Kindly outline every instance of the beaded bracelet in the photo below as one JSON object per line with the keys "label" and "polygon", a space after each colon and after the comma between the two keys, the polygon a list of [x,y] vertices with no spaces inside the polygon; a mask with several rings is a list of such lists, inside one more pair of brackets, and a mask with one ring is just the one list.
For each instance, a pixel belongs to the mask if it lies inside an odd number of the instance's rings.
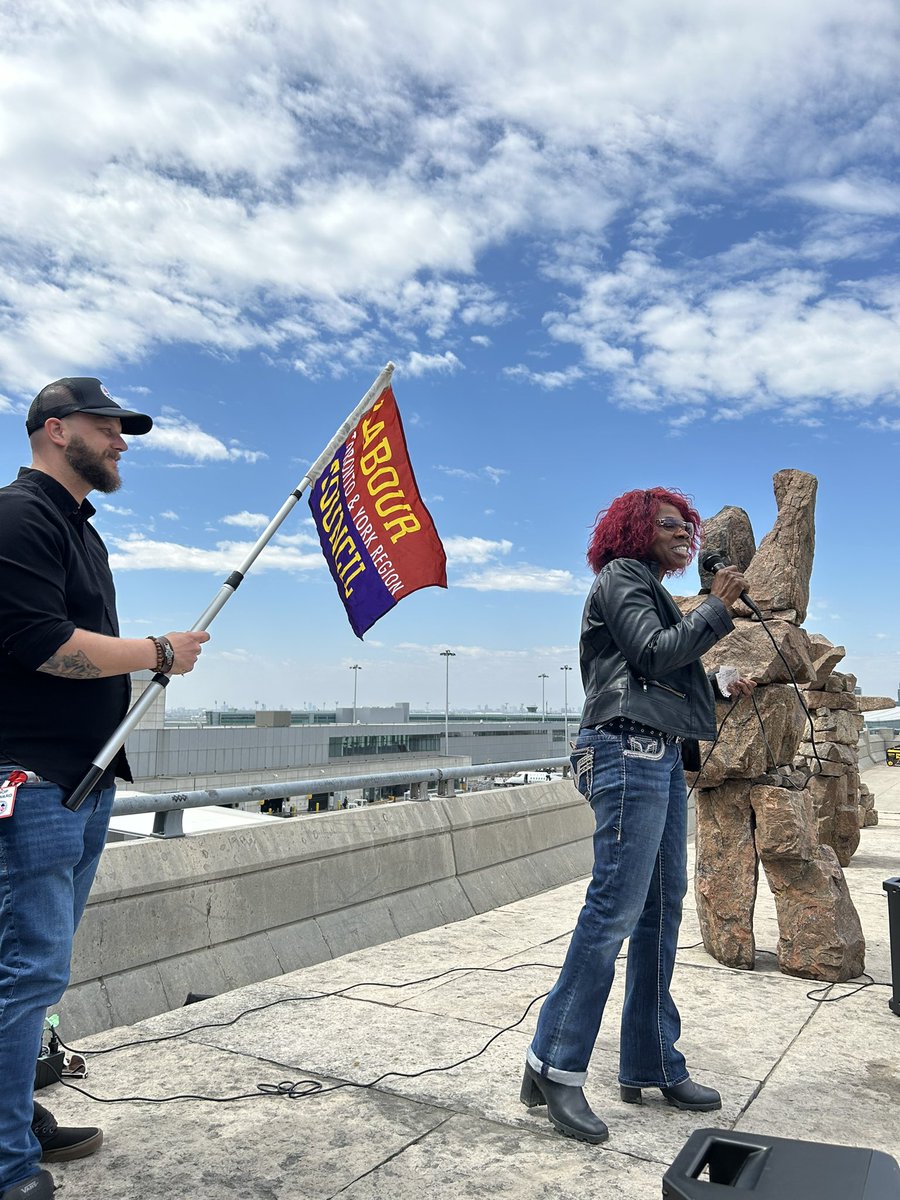
{"label": "beaded bracelet", "polygon": [[170,672],[174,664],[174,650],[168,638],[148,635],[147,640],[151,640],[154,644],[156,651],[156,664],[155,669],[157,673],[166,674]]}

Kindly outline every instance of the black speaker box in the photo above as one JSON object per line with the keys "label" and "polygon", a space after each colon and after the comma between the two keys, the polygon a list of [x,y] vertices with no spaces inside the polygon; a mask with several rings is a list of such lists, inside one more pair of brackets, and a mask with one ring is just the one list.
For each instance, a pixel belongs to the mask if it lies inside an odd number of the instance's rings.
{"label": "black speaker box", "polygon": [[883,888],[887,894],[889,918],[889,930],[892,976],[892,996],[888,1002],[891,1011],[900,1017],[900,876],[883,880]]}
{"label": "black speaker box", "polygon": [[665,1200],[752,1200],[900,1200],[900,1167],[895,1159],[882,1151],[780,1138],[711,1128],[694,1131],[663,1178],[662,1194]]}

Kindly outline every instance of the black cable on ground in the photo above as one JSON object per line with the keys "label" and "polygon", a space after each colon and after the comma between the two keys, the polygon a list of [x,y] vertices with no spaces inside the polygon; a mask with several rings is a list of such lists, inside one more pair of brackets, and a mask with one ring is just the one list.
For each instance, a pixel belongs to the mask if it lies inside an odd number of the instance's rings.
{"label": "black cable on ground", "polygon": [[[387,1078],[413,1079],[427,1074],[447,1072],[474,1060],[483,1055],[498,1038],[521,1025],[535,1004],[546,997],[546,992],[534,997],[516,1021],[494,1033],[481,1049],[452,1063],[411,1072],[389,1071],[367,1083],[346,1081],[327,1087],[317,1080],[304,1080],[256,1084],[257,1091],[222,1097],[215,1097],[196,1094],[181,1094],[165,1097],[128,1096],[111,1098],[97,1096],[58,1075],[58,1082],[95,1102],[112,1104],[138,1102],[158,1104],[189,1100],[222,1103],[278,1095],[291,1099],[302,1099],[312,1095],[323,1095],[350,1087],[364,1090],[373,1088]],[[345,994],[354,988],[363,987],[401,988],[434,981],[457,972],[478,972],[502,974],[527,968],[543,968],[559,972],[562,964],[526,963],[503,968],[483,967],[455,967],[435,975],[399,984],[362,981],[332,992],[300,997],[283,997],[269,1003],[244,1010],[228,1021],[208,1023],[175,1033],[91,1051],[76,1051],[80,1054],[100,1054],[172,1040],[203,1029],[230,1027],[243,1017],[285,1003],[326,999]],[[68,1050],[74,1049],[60,1039],[60,1043]]]}
{"label": "black cable on ground", "polygon": [[[326,1087],[319,1080],[307,1079],[257,1083],[255,1091],[220,1097],[189,1093],[162,1097],[133,1096],[119,1097],[100,1097],[58,1075],[60,1084],[98,1103],[113,1104],[138,1102],[156,1104],[186,1101],[224,1103],[278,1096],[293,1100],[325,1095],[347,1088],[372,1089],[388,1078],[414,1079],[428,1074],[448,1072],[477,1059],[499,1038],[522,1024],[535,1004],[546,997],[546,992],[533,998],[516,1021],[496,1031],[479,1050],[452,1063],[422,1069],[415,1072],[388,1071],[367,1083],[345,1081]],[[504,968],[477,966],[453,967],[434,975],[400,983],[361,981],[333,991],[301,996],[288,996],[243,1010],[227,1021],[206,1023],[173,1033],[94,1050],[75,1051],[60,1038],[60,1043],[66,1050],[84,1055],[98,1055],[177,1039],[202,1030],[230,1027],[243,1018],[282,1004],[328,999],[345,995],[356,988],[373,987],[399,989],[435,981],[457,973],[477,973],[504,974],[523,969],[546,969],[558,972],[562,965],[535,962],[512,965]],[[816,988],[806,994],[816,1004],[840,1002],[870,987],[893,987],[890,983],[877,982],[865,972],[862,977],[867,981],[838,996],[827,995],[837,984],[826,984],[816,995]],[[703,941],[677,947],[679,951],[703,946]],[[758,950],[757,953],[775,955],[772,951]],[[615,961],[623,961],[626,957],[620,954]]]}
{"label": "black cable on ground", "polygon": [[[100,1103],[126,1103],[137,1102],[157,1104],[188,1100],[221,1103],[278,1095],[295,1100],[314,1095],[323,1095],[349,1087],[365,1090],[373,1088],[387,1078],[413,1079],[432,1073],[446,1072],[479,1058],[500,1037],[521,1025],[535,1004],[550,994],[546,992],[531,1000],[522,1015],[513,1023],[495,1032],[480,1050],[453,1063],[409,1073],[396,1071],[386,1072],[374,1080],[363,1084],[347,1081],[325,1088],[319,1080],[283,1081],[279,1083],[258,1083],[254,1092],[224,1097],[183,1094],[157,1098],[136,1096],[112,1098],[99,1097],[57,1075],[60,1084]],[[360,987],[403,988],[437,981],[453,974],[478,972],[502,974],[526,968],[561,970],[559,964],[525,963],[504,968],[482,967],[453,967],[434,975],[403,983],[359,982],[334,991],[305,996],[284,997],[242,1011],[227,1021],[211,1022],[173,1033],[88,1051],[77,1051],[59,1038],[60,1044],[71,1053],[97,1056],[127,1049],[170,1041],[202,1030],[228,1028],[242,1018],[282,1004],[335,998]],[[792,669],[778,646],[765,621],[760,616],[760,621],[788,671],[796,693],[809,721],[811,741],[817,762],[821,765],[816,746],[811,714],[804,702]],[[834,1003],[848,998],[869,987],[893,985],[874,981],[869,975],[863,975],[868,981],[839,996],[827,996],[834,984],[825,985],[826,996],[817,996],[814,989],[806,995],[816,1003]],[[719,725],[714,739],[687,794],[689,800],[705,766],[719,741],[726,722],[741,698],[736,696]],[[753,692],[751,698],[773,768],[777,766]],[[702,941],[676,949],[690,949],[703,945]],[[622,961],[625,956],[619,955],[615,961]]]}

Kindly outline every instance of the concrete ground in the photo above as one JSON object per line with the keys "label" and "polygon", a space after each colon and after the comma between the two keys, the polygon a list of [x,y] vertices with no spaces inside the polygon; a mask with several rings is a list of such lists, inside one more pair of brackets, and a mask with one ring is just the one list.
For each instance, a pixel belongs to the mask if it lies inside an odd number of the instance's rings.
{"label": "concrete ground", "polygon": [[[528,1111],[518,1100],[523,1060],[543,995],[554,982],[584,891],[584,880],[488,913],[330,961],[94,1038],[84,1048],[121,1047],[90,1058],[85,1090],[108,1101],[137,1095],[147,1100],[98,1103],[56,1084],[39,1095],[63,1123],[103,1125],[106,1141],[95,1157],[51,1168],[67,1200],[217,1200],[224,1197],[407,1200],[485,1197],[528,1200],[660,1197],[662,1175],[694,1128],[709,1126],[884,1150],[900,1159],[900,1018],[888,1010],[889,987],[834,986],[826,1005],[807,998],[814,984],[779,974],[771,954],[777,939],[774,906],[762,880],[756,922],[759,958],[752,974],[723,968],[702,950],[691,896],[686,911],[674,987],[685,1029],[680,1045],[696,1078],[721,1090],[722,1112],[691,1115],[668,1107],[658,1093],[647,1094],[644,1107],[623,1105],[618,1098],[616,1036],[623,981],[617,979],[585,1091],[594,1108],[610,1127],[610,1141],[598,1148],[557,1135],[540,1109]],[[881,881],[900,874],[900,770],[877,767],[865,773],[880,814],[880,824],[866,831],[846,875],[868,940],[867,969],[877,982],[891,981],[887,901]],[[299,1099],[257,1094],[257,1084],[277,1085],[317,1080],[322,1090]],[[250,1092],[255,1098],[223,1104],[194,1099],[156,1105],[147,1098],[186,1094],[221,1097]]]}

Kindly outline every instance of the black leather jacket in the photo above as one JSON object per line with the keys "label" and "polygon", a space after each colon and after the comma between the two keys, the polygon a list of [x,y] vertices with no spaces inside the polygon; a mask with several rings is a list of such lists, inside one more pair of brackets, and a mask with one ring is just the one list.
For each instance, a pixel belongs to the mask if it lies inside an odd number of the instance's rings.
{"label": "black leather jacket", "polygon": [[714,740],[715,734],[715,696],[699,657],[734,628],[728,609],[718,597],[707,596],[696,609],[684,617],[656,576],[656,563],[623,558],[614,560],[599,571],[585,604],[580,641],[581,672],[585,695],[581,727],[595,726],[622,715],[661,731],[692,739]]}

